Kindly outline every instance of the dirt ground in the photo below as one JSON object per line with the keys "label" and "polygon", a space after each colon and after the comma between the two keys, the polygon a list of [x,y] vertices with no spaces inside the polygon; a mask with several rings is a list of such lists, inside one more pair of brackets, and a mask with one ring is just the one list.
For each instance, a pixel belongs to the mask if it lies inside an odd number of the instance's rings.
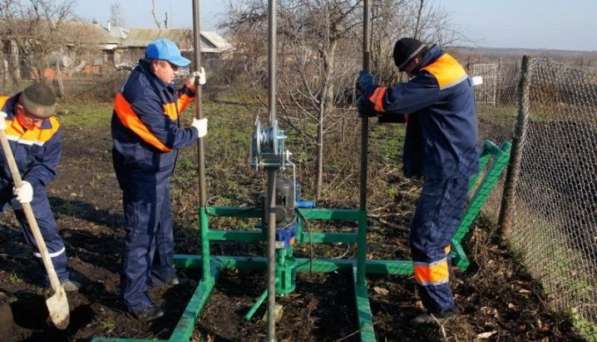
{"label": "dirt ground", "polygon": [[[79,293],[68,295],[71,308],[71,323],[67,331],[59,331],[49,326],[44,303],[44,290],[38,286],[42,273],[25,242],[10,210],[5,211],[0,229],[0,289],[4,297],[0,299],[10,303],[15,323],[0,339],[4,341],[85,341],[97,336],[148,338],[168,338],[193,292],[199,277],[199,271],[181,271],[179,276],[186,281],[181,285],[152,292],[152,296],[163,303],[166,311],[165,317],[150,324],[141,323],[127,315],[118,297],[120,254],[124,233],[120,193],[112,171],[108,125],[101,129],[73,129],[66,131],[63,158],[56,181],[50,186],[50,198],[62,235],[66,242],[70,265],[82,278],[85,286]],[[416,298],[414,280],[396,277],[369,277],[370,298],[377,338],[381,341],[440,341],[473,340],[484,337],[494,341],[563,340],[582,340],[574,334],[570,321],[547,307],[542,289],[501,246],[490,223],[481,219],[470,235],[466,247],[473,264],[467,272],[456,274],[453,284],[461,314],[444,324],[425,328],[414,328],[407,322],[421,311],[421,304]],[[340,273],[325,274],[302,274],[297,281],[297,292],[279,300],[284,306],[284,315],[277,329],[279,341],[356,341],[358,336],[350,274]],[[265,338],[266,326],[262,320],[263,307],[251,322],[244,322],[243,316],[265,286],[263,273],[247,274],[229,271],[222,275],[199,321],[194,338],[207,337],[208,341],[257,341]],[[383,223],[372,217],[371,256],[406,255],[406,228],[415,201],[409,184],[387,206],[372,214],[384,217],[383,213],[401,212],[406,214],[391,216]],[[177,250],[188,253],[197,244],[195,234],[189,230],[187,224],[193,218],[178,218],[176,236]],[[404,184],[398,175],[388,175],[388,182]]]}

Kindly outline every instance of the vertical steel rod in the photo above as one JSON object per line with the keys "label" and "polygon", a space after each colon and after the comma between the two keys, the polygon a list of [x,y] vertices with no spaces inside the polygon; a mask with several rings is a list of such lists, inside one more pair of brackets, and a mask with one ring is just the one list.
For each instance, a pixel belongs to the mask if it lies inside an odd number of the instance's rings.
{"label": "vertical steel rod", "polygon": [[[361,126],[361,151],[360,174],[360,209],[366,211],[367,207],[367,193],[368,159],[368,130],[369,122],[367,116],[363,116]],[[369,72],[370,64],[370,1],[366,0],[364,2],[363,49],[363,69]]]}
{"label": "vertical steel rod", "polygon": [[[267,276],[268,288],[268,312],[267,316],[268,322],[268,333],[267,337],[268,341],[275,341],[276,337],[275,330],[275,307],[276,303],[275,298],[276,293],[275,274],[276,270],[275,245],[276,217],[275,213],[276,199],[276,168],[267,168],[267,197],[269,206],[268,215],[268,272]],[[273,127],[276,121],[276,59],[277,39],[276,0],[269,0],[269,10],[268,21],[269,35],[268,54],[269,64],[268,68],[269,80],[269,113],[270,127]],[[276,137],[271,138],[276,140]]]}
{"label": "vertical steel rod", "polygon": [[510,163],[507,171],[502,200],[499,219],[499,224],[502,237],[505,240],[509,240],[512,232],[512,228],[514,212],[514,200],[521,167],[522,157],[522,153],[526,139],[530,106],[530,100],[529,96],[531,79],[530,78],[532,63],[529,57],[525,55],[522,60],[521,69],[521,76],[518,88],[518,113],[513,142]]}
{"label": "vertical steel rod", "polygon": [[[357,268],[356,277],[358,286],[366,286],[366,281],[365,277],[366,271],[366,261],[367,243],[366,239],[367,229],[367,184],[368,162],[368,117],[363,115],[361,129],[361,140],[360,199],[360,209],[363,217],[359,222],[357,260]],[[363,69],[369,71],[370,57],[370,1],[364,0],[363,37]]]}
{"label": "vertical steel rod", "polygon": [[[200,30],[201,26],[200,17],[200,0],[193,0],[193,27],[194,35],[193,39],[194,45],[194,67],[196,71],[200,70],[201,64],[201,45]],[[205,163],[204,142],[204,138],[199,138],[198,141],[197,149],[199,164],[199,176],[200,198],[200,205],[205,208],[206,205],[207,197],[205,175]],[[199,119],[203,118],[202,109],[202,87],[199,83],[198,76],[195,79],[196,90],[195,103],[195,117]]]}
{"label": "vertical steel rod", "polygon": [[[207,237],[207,216],[205,213],[207,198],[205,168],[205,155],[204,138],[199,138],[197,146],[198,165],[199,191],[200,196],[199,201],[200,206],[199,225],[201,233],[201,254],[203,255],[202,268],[203,279],[206,280],[212,276],[211,271],[209,255],[209,241],[206,241]],[[201,67],[201,41],[200,0],[193,0],[193,33],[194,55],[194,68],[197,72]],[[195,99],[195,117],[199,119],[203,118],[202,107],[202,87],[199,83],[198,76],[195,79],[196,92]]]}

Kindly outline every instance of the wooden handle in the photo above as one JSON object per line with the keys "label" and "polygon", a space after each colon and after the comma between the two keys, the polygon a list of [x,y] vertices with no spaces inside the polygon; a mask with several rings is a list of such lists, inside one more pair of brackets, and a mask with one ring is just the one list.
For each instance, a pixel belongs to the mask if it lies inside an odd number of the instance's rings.
{"label": "wooden handle", "polygon": [[[42,258],[42,260],[48,274],[50,283],[54,291],[57,291],[61,285],[51,260],[44,240],[39,228],[30,203],[23,203],[22,206],[29,226],[31,230]],[[0,129],[0,142],[12,176],[16,188],[20,187],[22,183],[22,179],[19,172],[18,168],[4,129]]]}

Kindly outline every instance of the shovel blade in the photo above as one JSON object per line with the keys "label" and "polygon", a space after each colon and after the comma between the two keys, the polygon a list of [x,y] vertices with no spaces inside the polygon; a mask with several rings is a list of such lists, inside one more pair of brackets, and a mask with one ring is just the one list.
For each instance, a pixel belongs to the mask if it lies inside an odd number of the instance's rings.
{"label": "shovel blade", "polygon": [[68,302],[65,291],[61,285],[53,295],[46,300],[47,305],[50,318],[54,325],[59,329],[63,330],[67,328],[69,324],[69,316],[70,314]]}

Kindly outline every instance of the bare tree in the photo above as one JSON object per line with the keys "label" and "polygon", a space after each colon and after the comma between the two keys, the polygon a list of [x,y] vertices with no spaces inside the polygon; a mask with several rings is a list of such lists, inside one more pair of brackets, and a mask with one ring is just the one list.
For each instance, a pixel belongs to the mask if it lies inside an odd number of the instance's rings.
{"label": "bare tree", "polygon": [[[355,110],[345,94],[352,92],[361,61],[360,42],[362,38],[362,0],[281,0],[278,7],[279,23],[279,92],[280,118],[301,137],[306,145],[314,145],[316,169],[315,191],[317,199],[321,198],[325,174],[325,141],[328,134],[344,127],[343,120]],[[387,80],[395,79],[398,73],[394,66],[391,51],[394,41],[401,36],[417,36],[430,42],[433,38],[448,38],[443,27],[444,13],[422,0],[379,0],[374,2],[373,19],[373,69]],[[224,25],[239,51],[237,63],[253,74],[251,78],[265,85],[265,56],[267,13],[267,3],[262,0],[249,0],[236,7],[231,7],[229,19]]]}
{"label": "bare tree", "polygon": [[[74,0],[55,1],[45,0],[31,0],[27,1],[11,0],[1,0],[0,5],[0,18],[2,22],[0,26],[0,31],[3,37],[15,45],[19,56],[19,63],[26,68],[31,69],[36,76],[41,78],[41,69],[47,65],[47,57],[52,52],[66,46],[64,32],[65,24],[74,18],[73,14]],[[21,65],[12,65],[11,68],[19,68]]]}
{"label": "bare tree", "polygon": [[168,12],[166,11],[164,12],[163,21],[162,21],[158,18],[158,14],[156,10],[156,0],[152,0],[152,6],[151,13],[155,23],[158,29],[161,29],[163,24],[163,28],[166,29],[168,28]]}
{"label": "bare tree", "polygon": [[110,17],[109,21],[112,26],[116,26],[123,27],[126,25],[124,13],[124,10],[121,5],[120,2],[113,2],[110,7]]}
{"label": "bare tree", "polygon": [[441,46],[447,46],[464,39],[460,33],[452,28],[448,14],[433,2],[422,0],[379,0],[374,3],[373,10],[372,40],[371,44],[372,54],[372,68],[376,74],[381,75],[387,81],[400,79],[400,74],[394,65],[392,53],[394,43],[398,38],[411,37],[419,39],[430,44],[437,44]]}
{"label": "bare tree", "polygon": [[74,0],[0,0],[0,34],[3,38],[4,44],[9,45],[9,71],[14,82],[19,83],[21,69],[28,72],[33,78],[40,80],[43,76],[43,69],[50,67],[61,67],[66,66],[67,62],[82,51],[89,49],[97,49],[94,26],[85,24],[77,20],[73,13]]}

